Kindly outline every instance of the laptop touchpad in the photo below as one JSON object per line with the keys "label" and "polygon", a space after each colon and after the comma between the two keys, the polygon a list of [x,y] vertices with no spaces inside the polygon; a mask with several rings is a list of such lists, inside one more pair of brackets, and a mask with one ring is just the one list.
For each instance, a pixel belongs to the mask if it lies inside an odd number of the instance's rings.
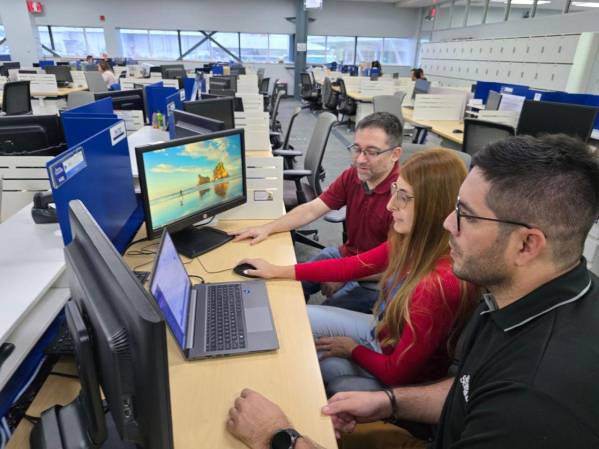
{"label": "laptop touchpad", "polygon": [[245,308],[245,315],[247,331],[248,333],[270,331],[274,328],[273,327],[272,322],[270,318],[269,309],[266,307],[258,307],[254,308]]}

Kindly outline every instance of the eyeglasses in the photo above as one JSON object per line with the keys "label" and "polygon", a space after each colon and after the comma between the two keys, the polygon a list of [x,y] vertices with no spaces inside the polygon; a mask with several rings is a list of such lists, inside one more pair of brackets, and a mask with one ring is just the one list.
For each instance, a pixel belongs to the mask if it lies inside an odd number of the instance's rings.
{"label": "eyeglasses", "polygon": [[361,149],[357,143],[348,146],[347,149],[351,152],[353,156],[357,157],[361,154],[368,158],[374,158],[379,156],[384,153],[394,150],[397,147],[393,147],[386,149],[382,150],[376,147],[366,147],[365,149]]}
{"label": "eyeglasses", "polygon": [[410,195],[404,190],[400,188],[397,182],[393,182],[391,185],[391,196],[396,201],[397,209],[404,209],[410,201],[414,199],[414,196]]}
{"label": "eyeglasses", "polygon": [[457,230],[459,233],[461,228],[460,223],[462,217],[464,218],[481,220],[497,222],[507,224],[518,226],[522,226],[528,229],[533,229],[533,226],[529,225],[525,223],[507,220],[485,217],[478,216],[461,213],[461,209],[462,205],[458,196],[455,209],[457,222]]}

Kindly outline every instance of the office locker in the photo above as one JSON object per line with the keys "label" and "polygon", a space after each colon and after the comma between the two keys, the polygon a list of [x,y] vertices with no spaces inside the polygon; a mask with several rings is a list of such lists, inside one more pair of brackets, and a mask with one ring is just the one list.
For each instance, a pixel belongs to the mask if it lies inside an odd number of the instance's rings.
{"label": "office locker", "polygon": [[542,89],[552,89],[553,83],[552,76],[555,77],[554,73],[553,64],[537,64],[537,77],[534,83],[531,83],[531,87],[534,87]]}
{"label": "office locker", "polygon": [[492,55],[493,53],[493,60],[501,62],[506,60],[505,49],[505,39],[496,39],[495,41],[494,39],[492,46],[493,50]]}
{"label": "office locker", "polygon": [[527,58],[522,62],[545,62],[546,52],[546,41],[545,37],[532,37],[528,40],[527,53]]}
{"label": "office locker", "polygon": [[554,75],[553,81],[554,85],[553,89],[558,90],[565,90],[568,82],[568,80],[572,66],[569,64],[556,64],[552,67],[554,67]]}
{"label": "office locker", "polygon": [[554,42],[556,43],[551,48],[550,52],[551,62],[564,63],[572,63],[574,58],[580,35],[565,35],[563,36],[559,36]]}
{"label": "office locker", "polygon": [[511,61],[514,62],[524,61],[528,60],[528,56],[527,50],[529,47],[528,43],[529,39],[525,37],[521,38],[515,39],[515,43],[512,50],[513,59],[512,57]]}

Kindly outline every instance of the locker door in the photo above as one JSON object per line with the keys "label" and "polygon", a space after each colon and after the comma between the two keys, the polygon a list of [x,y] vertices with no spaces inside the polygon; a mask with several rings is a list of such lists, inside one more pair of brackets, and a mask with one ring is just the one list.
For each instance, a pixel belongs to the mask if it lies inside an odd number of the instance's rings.
{"label": "locker door", "polygon": [[578,35],[567,35],[565,36],[561,36],[555,40],[555,45],[552,49],[550,54],[553,61],[551,62],[566,63],[572,63],[578,44],[580,36]]}

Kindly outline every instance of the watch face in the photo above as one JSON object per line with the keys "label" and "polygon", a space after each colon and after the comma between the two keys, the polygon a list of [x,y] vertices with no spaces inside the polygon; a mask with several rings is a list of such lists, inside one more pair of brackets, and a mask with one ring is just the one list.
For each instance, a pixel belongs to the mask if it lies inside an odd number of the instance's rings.
{"label": "watch face", "polygon": [[292,437],[287,431],[283,430],[276,433],[273,438],[271,444],[271,449],[290,449],[292,442]]}

